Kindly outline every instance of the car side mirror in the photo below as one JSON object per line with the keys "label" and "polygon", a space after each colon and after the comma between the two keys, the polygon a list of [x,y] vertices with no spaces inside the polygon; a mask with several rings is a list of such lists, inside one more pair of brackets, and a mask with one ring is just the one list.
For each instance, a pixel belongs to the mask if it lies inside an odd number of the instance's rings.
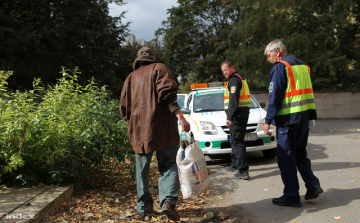
{"label": "car side mirror", "polygon": [[266,103],[262,102],[261,101],[260,106],[261,108],[265,109],[266,107]]}
{"label": "car side mirror", "polygon": [[190,110],[186,108],[183,108],[179,110],[184,114],[188,114],[188,115],[192,112]]}

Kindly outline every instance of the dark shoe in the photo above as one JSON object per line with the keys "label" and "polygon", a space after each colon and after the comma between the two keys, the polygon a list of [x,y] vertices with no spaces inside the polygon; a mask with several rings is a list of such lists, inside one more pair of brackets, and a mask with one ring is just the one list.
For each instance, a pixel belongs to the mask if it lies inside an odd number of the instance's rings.
{"label": "dark shoe", "polygon": [[319,186],[321,185],[317,185],[308,189],[305,195],[305,200],[308,200],[313,199],[319,197],[319,194],[323,193],[323,189]]}
{"label": "dark shoe", "polygon": [[234,174],[234,177],[241,179],[248,180],[250,177],[248,173],[248,171],[244,171],[246,172],[240,173],[239,172]]}
{"label": "dark shoe", "polygon": [[231,166],[226,166],[225,169],[227,171],[237,171],[237,169]]}
{"label": "dark shoe", "polygon": [[180,221],[180,216],[175,209],[175,207],[168,201],[166,201],[162,208],[163,213],[167,216],[167,218],[173,221]]}
{"label": "dark shoe", "polygon": [[302,207],[302,204],[300,200],[291,200],[283,196],[281,197],[272,199],[272,203],[279,206],[287,206],[298,207]]}

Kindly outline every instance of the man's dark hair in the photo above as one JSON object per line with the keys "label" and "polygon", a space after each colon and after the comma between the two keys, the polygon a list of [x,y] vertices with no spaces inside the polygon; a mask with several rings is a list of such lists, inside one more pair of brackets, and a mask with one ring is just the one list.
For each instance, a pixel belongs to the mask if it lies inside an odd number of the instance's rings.
{"label": "man's dark hair", "polygon": [[230,67],[234,65],[233,64],[231,61],[227,60],[226,60],[222,62],[221,66],[224,66],[222,65],[227,64],[229,68]]}

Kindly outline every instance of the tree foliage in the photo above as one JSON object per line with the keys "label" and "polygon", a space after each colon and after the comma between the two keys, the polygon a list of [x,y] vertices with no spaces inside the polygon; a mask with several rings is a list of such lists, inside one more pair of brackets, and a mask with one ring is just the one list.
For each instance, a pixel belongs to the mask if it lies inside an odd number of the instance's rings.
{"label": "tree foliage", "polygon": [[287,47],[287,51],[310,65],[314,89],[317,90],[352,89],[360,86],[359,60],[360,62],[359,49],[360,20],[354,16],[359,14],[359,8],[357,1],[347,0],[349,1],[300,0],[290,1],[275,0],[271,1],[240,1],[248,9],[242,21],[236,21],[230,34],[231,49],[227,52],[227,56],[236,62],[236,63],[250,80],[252,82],[258,86],[266,86],[267,80],[263,74],[268,74],[273,65],[265,64],[265,59],[262,55],[267,44],[272,40],[276,38],[281,39]]}
{"label": "tree foliage", "polygon": [[223,4],[223,0],[178,0],[179,6],[169,9],[169,15],[168,20],[163,23],[165,28],[158,30],[156,34],[164,37],[165,45],[165,53],[166,63],[174,74],[184,77],[192,71],[195,71],[199,82],[204,81],[223,80],[223,76],[219,71],[219,66],[225,57],[225,53],[228,48],[228,34],[232,24],[240,14],[240,9],[232,6]]}
{"label": "tree foliage", "polygon": [[293,0],[289,1],[281,0],[241,0],[178,0],[179,5],[170,9],[168,20],[163,22],[164,28],[158,30],[157,35],[163,35],[166,43],[166,52],[167,64],[178,75],[185,76],[191,73],[196,74],[196,82],[202,82],[219,81],[223,80],[220,67],[221,62],[225,59],[230,59],[238,70],[246,77],[252,90],[266,89],[269,73],[272,65],[266,62],[264,51],[267,44],[277,38],[281,39],[287,47],[287,51],[310,65],[314,89],[318,90],[331,89],[352,89],[360,87],[360,28],[359,5],[356,0],[333,1],[317,0]]}
{"label": "tree foliage", "polygon": [[112,90],[117,87],[113,86],[118,80],[115,73],[121,52],[120,44],[126,34],[129,23],[124,24],[120,22],[125,12],[116,17],[109,16],[108,4],[112,2],[123,5],[123,0],[110,1],[106,0],[21,0],[5,0],[0,3],[0,70],[10,70],[15,71],[9,80],[9,88],[22,90],[31,89],[34,78],[40,78],[46,84],[54,84],[57,78],[61,77],[60,71],[62,66],[74,68],[78,66],[84,75],[80,77],[80,83],[85,83],[90,77],[95,77],[101,85],[105,84],[110,85]]}

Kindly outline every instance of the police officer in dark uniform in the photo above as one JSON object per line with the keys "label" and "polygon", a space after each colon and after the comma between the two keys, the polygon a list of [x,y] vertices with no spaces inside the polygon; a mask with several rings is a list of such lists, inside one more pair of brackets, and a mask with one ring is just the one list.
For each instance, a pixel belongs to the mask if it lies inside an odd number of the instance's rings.
{"label": "police officer in dark uniform", "polygon": [[235,177],[246,180],[250,178],[248,171],[249,169],[248,163],[248,159],[246,153],[246,147],[244,139],[249,114],[250,102],[250,92],[246,81],[235,69],[233,65],[230,61],[224,61],[221,66],[222,71],[224,76],[229,79],[226,89],[225,93],[224,102],[224,106],[227,116],[226,124],[230,130],[230,138],[232,150],[231,157],[232,162],[230,166],[224,167],[228,171],[239,171],[234,174]]}
{"label": "police officer in dark uniform", "polygon": [[298,169],[307,189],[305,196],[305,200],[317,198],[323,191],[320,185],[319,179],[315,176],[311,168],[311,163],[307,156],[306,146],[307,146],[309,130],[309,120],[313,120],[317,119],[313,91],[310,76],[310,68],[300,60],[286,53],[286,48],[280,40],[274,40],[267,45],[264,55],[267,55],[267,60],[274,65],[270,73],[269,84],[269,101],[265,123],[263,126],[264,133],[270,136],[269,125],[273,119],[277,127],[277,160],[284,186],[283,196],[272,200],[273,204],[283,206],[301,207],[299,192],[299,182],[297,176]]}

